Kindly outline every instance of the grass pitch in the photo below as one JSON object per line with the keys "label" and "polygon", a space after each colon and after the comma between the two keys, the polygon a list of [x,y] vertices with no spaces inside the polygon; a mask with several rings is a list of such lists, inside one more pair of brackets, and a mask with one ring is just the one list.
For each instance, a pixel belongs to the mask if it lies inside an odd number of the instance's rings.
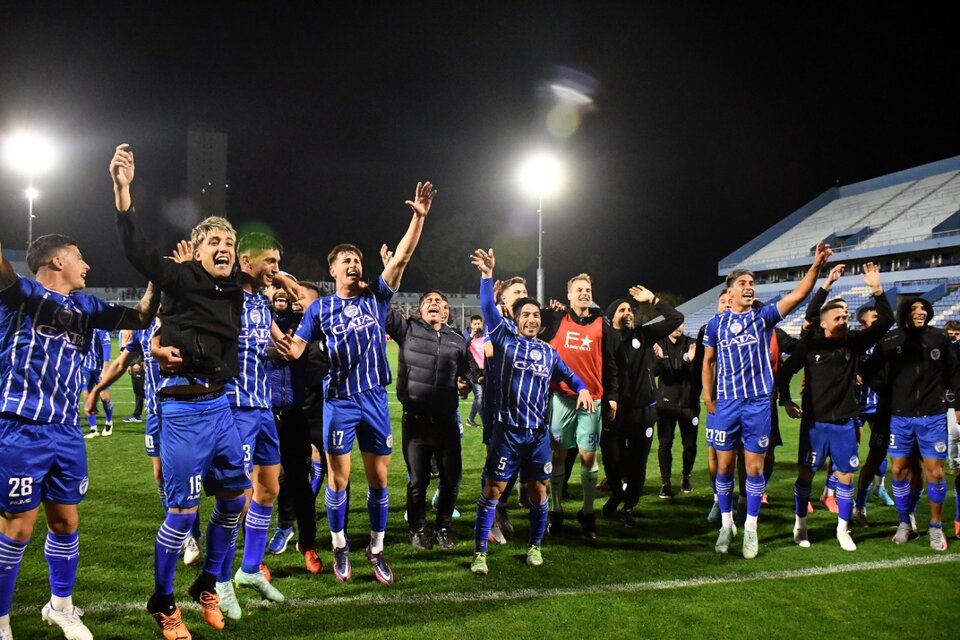
{"label": "grass pitch", "polygon": [[[528,529],[526,512],[510,510],[517,534],[506,546],[490,545],[490,574],[480,578],[469,573],[474,513],[484,452],[479,430],[466,427],[463,442],[464,471],[458,508],[464,516],[454,521],[455,551],[417,552],[410,547],[403,518],[405,473],[401,452],[396,449],[390,475],[391,505],[385,552],[396,574],[396,584],[386,588],[375,581],[362,552],[353,552],[354,578],[350,584],[338,584],[329,569],[331,560],[324,520],[319,523],[318,548],[327,570],[317,577],[306,572],[292,544],[284,555],[266,557],[276,585],[289,600],[270,606],[238,589],[244,617],[220,633],[205,626],[185,592],[198,569],[179,565],[175,589],[194,639],[407,638],[833,638],[955,638],[960,619],[956,593],[960,568],[960,542],[953,538],[953,490],[944,509],[952,547],[943,555],[931,551],[925,535],[901,547],[889,542],[897,521],[894,509],[869,502],[870,528],[853,528],[857,552],[842,552],[834,538],[836,517],[820,507],[809,519],[813,548],[801,549],[792,544],[794,466],[798,436],[798,423],[780,414],[784,440],[769,491],[771,504],[760,513],[760,557],[748,562],[739,557],[739,542],[725,558],[712,551],[717,529],[705,520],[711,503],[702,438],[693,480],[695,492],[668,500],[657,499],[659,478],[655,444],[648,466],[647,488],[638,509],[640,526],[631,530],[614,521],[598,519],[599,540],[591,545],[580,537],[574,519],[581,497],[577,469],[572,476],[566,537],[544,540],[544,566],[533,570],[523,564]],[[127,377],[112,389],[116,409],[114,437],[87,440],[91,488],[80,510],[81,560],[74,601],[86,611],[85,621],[98,639],[159,638],[161,633],[143,609],[153,581],[153,542],[162,514],[143,447],[142,425],[121,423],[134,407]],[[43,530],[40,524],[24,558],[11,616],[17,639],[59,638],[60,631],[41,623],[40,608],[50,596],[42,550]],[[353,491],[348,534],[355,550],[364,548],[368,534],[364,490]],[[354,487],[365,487],[358,455],[354,456]],[[400,407],[391,388],[391,413],[398,431]],[[924,531],[929,511],[924,497],[917,516]],[[678,436],[674,453],[675,476],[679,474],[680,446]],[[205,499],[201,512],[209,515],[212,501]],[[821,489],[824,475],[815,480],[815,493]],[[608,496],[600,491],[597,510]]]}

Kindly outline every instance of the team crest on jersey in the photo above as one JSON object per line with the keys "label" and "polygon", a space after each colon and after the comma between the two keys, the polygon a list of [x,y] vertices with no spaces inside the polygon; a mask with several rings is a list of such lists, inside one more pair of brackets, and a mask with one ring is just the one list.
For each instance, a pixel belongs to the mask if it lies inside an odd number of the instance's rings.
{"label": "team crest on jersey", "polygon": [[535,361],[540,361],[543,357],[543,353],[540,351],[535,350],[530,352],[530,358]]}
{"label": "team crest on jersey", "polygon": [[762,448],[766,448],[769,444],[769,440],[768,436],[761,436],[758,440],[758,446]]}
{"label": "team crest on jersey", "polygon": [[360,310],[357,306],[353,305],[348,305],[344,307],[343,312],[348,318],[353,318],[357,316],[360,312]]}
{"label": "team crest on jersey", "polygon": [[80,495],[86,495],[88,488],[88,477],[84,477],[79,486],[79,491]]}
{"label": "team crest on jersey", "polygon": [[250,318],[252,323],[260,323],[262,319],[262,315],[259,309],[253,309],[250,313]]}
{"label": "team crest on jersey", "polygon": [[857,468],[859,465],[859,461],[858,456],[854,455],[856,456],[851,456],[851,457],[848,462],[849,462],[849,466],[852,468]]}
{"label": "team crest on jersey", "polygon": [[736,335],[741,333],[745,327],[738,321],[734,321],[729,327],[729,331]]}
{"label": "team crest on jersey", "polygon": [[553,467],[552,462],[546,462],[543,468],[545,474],[552,474]]}
{"label": "team crest on jersey", "polygon": [[945,453],[947,449],[947,444],[942,441],[937,441],[934,446],[934,450],[939,454]]}
{"label": "team crest on jersey", "polygon": [[633,338],[632,342],[631,342],[633,349],[640,349],[641,344],[638,338]]}
{"label": "team crest on jersey", "polygon": [[930,355],[931,359],[935,361],[940,359],[941,353],[939,349],[933,349],[930,351]]}
{"label": "team crest on jersey", "polygon": [[65,307],[58,307],[54,312],[54,318],[56,323],[63,327],[69,327],[73,321],[74,313],[72,309]]}

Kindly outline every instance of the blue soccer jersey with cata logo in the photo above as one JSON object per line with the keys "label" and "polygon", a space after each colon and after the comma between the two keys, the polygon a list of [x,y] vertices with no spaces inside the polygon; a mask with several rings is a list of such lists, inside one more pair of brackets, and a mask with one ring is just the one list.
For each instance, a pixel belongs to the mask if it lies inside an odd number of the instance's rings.
{"label": "blue soccer jersey with cata logo", "polygon": [[708,322],[704,336],[704,345],[716,351],[716,412],[713,427],[713,443],[716,450],[732,450],[742,443],[745,449],[754,453],[765,453],[769,445],[771,424],[770,397],[775,387],[770,356],[770,343],[774,327],[782,318],[775,303],[740,313],[729,310],[717,315]]}
{"label": "blue soccer jersey with cata logo", "polygon": [[495,423],[489,448],[485,472],[487,478],[498,481],[506,481],[522,467],[528,479],[547,480],[552,471],[549,435],[546,416],[550,391],[549,386],[552,379],[565,382],[577,393],[586,389],[585,385],[560,358],[556,351],[548,344],[538,339],[520,336],[514,324],[503,319],[495,304],[492,279],[481,279],[480,295],[482,311],[495,356],[488,361],[487,374],[496,380]]}
{"label": "blue soccer jersey with cata logo", "polygon": [[0,292],[0,376],[3,392],[0,408],[0,510],[15,513],[36,509],[42,500],[65,504],[78,504],[87,490],[87,469],[84,442],[78,428],[82,362],[85,354],[93,345],[94,328],[116,330],[126,310],[80,292],[66,295],[47,289],[37,282],[19,277],[12,285]]}

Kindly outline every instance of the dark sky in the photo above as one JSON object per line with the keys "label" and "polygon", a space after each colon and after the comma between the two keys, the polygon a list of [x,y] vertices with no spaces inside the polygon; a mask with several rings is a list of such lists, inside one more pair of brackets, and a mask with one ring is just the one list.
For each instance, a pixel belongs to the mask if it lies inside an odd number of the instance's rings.
{"label": "dark sky", "polygon": [[[230,217],[238,224],[261,221],[275,229],[288,253],[322,257],[338,241],[354,242],[371,255],[383,241],[395,246],[410,218],[404,205],[418,179],[431,179],[440,189],[423,241],[402,285],[405,290],[475,288],[476,273],[467,263],[469,248],[493,246],[500,256],[499,275],[524,274],[533,282],[536,257],[536,203],[516,187],[516,167],[527,149],[549,145],[566,159],[568,176],[563,194],[545,201],[547,295],[562,298],[565,279],[584,270],[594,274],[596,298],[603,303],[635,283],[692,296],[715,284],[718,260],[829,187],[960,154],[957,8],[843,3],[583,3],[455,2],[438,4],[390,3],[390,7],[289,3],[73,3],[11,2],[0,4],[0,135],[27,126],[50,132],[61,148],[58,168],[38,181],[36,234],[58,231],[75,235],[92,267],[90,286],[139,283],[118,253],[112,222],[112,194],[106,166],[116,143],[129,141],[137,154],[136,203],[159,240],[171,241],[175,234],[162,223],[165,204],[184,197],[186,129],[192,121],[229,132]],[[547,134],[542,86],[559,64],[588,73],[598,80],[595,107],[572,137],[560,141]],[[0,237],[6,247],[21,247],[27,237],[23,178],[0,168]],[[367,273],[380,270],[368,254]]]}

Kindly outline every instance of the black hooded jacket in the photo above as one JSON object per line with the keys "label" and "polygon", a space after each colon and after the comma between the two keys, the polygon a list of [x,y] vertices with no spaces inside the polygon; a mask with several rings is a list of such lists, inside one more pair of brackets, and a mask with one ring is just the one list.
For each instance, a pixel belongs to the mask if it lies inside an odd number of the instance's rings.
{"label": "black hooded jacket", "polygon": [[[872,355],[863,365],[862,376],[868,385],[876,389],[889,389],[892,415],[915,417],[942,414],[953,401],[957,390],[960,386],[960,363],[946,333],[929,325],[933,315],[932,304],[918,296],[903,299],[898,308],[897,317],[898,328],[885,335],[877,344]],[[925,324],[922,328],[913,328],[910,319],[912,305],[919,300],[927,313]]]}

